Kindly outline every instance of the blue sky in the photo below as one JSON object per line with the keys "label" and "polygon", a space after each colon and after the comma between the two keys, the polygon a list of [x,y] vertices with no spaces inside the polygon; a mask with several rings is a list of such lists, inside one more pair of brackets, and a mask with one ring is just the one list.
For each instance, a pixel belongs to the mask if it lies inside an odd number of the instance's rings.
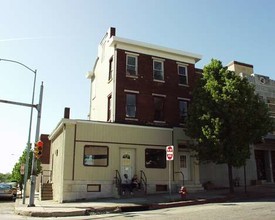
{"label": "blue sky", "polygon": [[[64,107],[71,107],[71,119],[87,119],[89,108],[89,99],[90,85],[85,76],[88,71],[92,69],[97,53],[97,46],[105,33],[110,26],[116,27],[117,36],[145,42],[194,53],[202,54],[203,58],[196,66],[200,68],[209,63],[212,57],[222,61],[224,66],[233,60],[253,64],[255,73],[267,75],[275,80],[275,25],[275,2],[271,0],[153,0],[73,0],[46,1],[30,0],[0,0],[0,58],[18,61],[37,71],[37,78],[35,104],[38,100],[40,83],[44,81],[44,91],[41,128],[41,133],[51,133],[63,116]],[[10,172],[25,148],[27,142],[30,113],[30,109],[26,107],[11,105],[0,103],[0,134],[1,142],[0,169],[2,173]],[[30,103],[32,94],[33,73],[20,65],[8,62],[0,61],[0,99]],[[35,139],[36,111],[34,113],[31,142]]]}

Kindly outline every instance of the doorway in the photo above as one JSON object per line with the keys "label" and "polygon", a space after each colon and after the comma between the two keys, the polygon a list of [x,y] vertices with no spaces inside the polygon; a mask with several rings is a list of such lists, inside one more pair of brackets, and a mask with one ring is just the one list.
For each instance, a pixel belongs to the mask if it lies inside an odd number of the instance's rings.
{"label": "doorway", "polygon": [[135,149],[120,149],[120,172],[122,180],[124,179],[124,174],[127,174],[129,179],[131,179],[135,173],[135,163],[136,165],[135,156]]}
{"label": "doorway", "polygon": [[190,153],[186,152],[179,152],[179,163],[180,173],[181,171],[184,175],[184,180],[190,180]]}

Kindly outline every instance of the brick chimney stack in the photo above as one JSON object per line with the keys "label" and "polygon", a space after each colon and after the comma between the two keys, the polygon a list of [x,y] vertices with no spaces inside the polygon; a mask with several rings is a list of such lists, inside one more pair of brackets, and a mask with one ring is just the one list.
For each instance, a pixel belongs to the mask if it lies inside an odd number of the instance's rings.
{"label": "brick chimney stack", "polygon": [[112,27],[110,27],[108,33],[108,37],[111,38],[112,36],[116,36],[116,28]]}

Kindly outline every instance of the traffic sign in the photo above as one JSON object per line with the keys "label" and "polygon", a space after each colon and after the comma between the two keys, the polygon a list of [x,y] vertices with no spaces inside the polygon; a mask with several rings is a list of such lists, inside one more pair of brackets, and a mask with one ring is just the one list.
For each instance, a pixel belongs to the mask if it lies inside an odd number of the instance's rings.
{"label": "traffic sign", "polygon": [[174,160],[174,146],[170,145],[172,146],[167,146],[166,149],[166,160],[171,161],[169,160]]}

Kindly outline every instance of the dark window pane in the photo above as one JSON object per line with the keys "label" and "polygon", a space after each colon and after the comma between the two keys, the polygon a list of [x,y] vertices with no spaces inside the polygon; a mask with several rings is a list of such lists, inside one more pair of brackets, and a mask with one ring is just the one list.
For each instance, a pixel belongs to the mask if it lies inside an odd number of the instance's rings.
{"label": "dark window pane", "polygon": [[188,102],[186,101],[184,101],[180,100],[179,103],[180,120],[180,123],[186,123],[187,117],[188,106]]}
{"label": "dark window pane", "polygon": [[163,169],[166,168],[166,150],[162,149],[145,149],[145,167],[148,168],[159,168]]}
{"label": "dark window pane", "polygon": [[126,117],[136,117],[136,94],[126,94]]}
{"label": "dark window pane", "polygon": [[154,97],[154,120],[159,121],[164,121],[164,98],[162,97]]}

